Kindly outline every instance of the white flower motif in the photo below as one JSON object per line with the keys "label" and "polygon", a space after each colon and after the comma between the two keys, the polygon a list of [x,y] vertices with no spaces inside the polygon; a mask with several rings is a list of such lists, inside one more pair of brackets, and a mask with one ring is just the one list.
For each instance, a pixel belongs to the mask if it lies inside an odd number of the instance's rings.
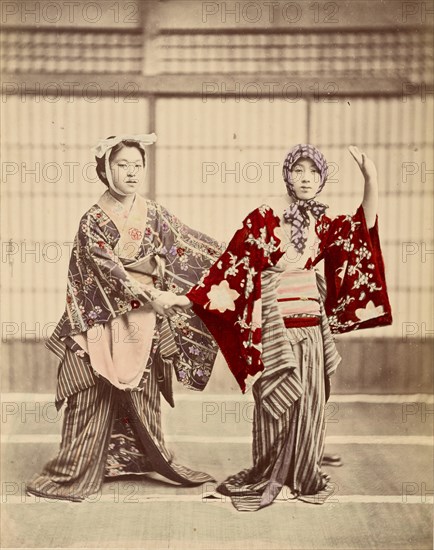
{"label": "white flower motif", "polygon": [[365,285],[369,282],[369,278],[367,274],[364,274],[360,273],[358,278],[354,283],[353,288],[359,288],[363,285]]}
{"label": "white flower motif", "polygon": [[382,305],[376,307],[373,301],[369,301],[364,308],[360,308],[356,309],[355,314],[359,320],[364,321],[374,318],[378,317],[384,314],[384,309]]}
{"label": "white flower motif", "polygon": [[210,301],[209,309],[215,309],[222,313],[227,310],[234,311],[235,309],[235,301],[240,295],[235,289],[231,289],[227,281],[223,279],[219,285],[212,285],[211,289],[207,295]]}

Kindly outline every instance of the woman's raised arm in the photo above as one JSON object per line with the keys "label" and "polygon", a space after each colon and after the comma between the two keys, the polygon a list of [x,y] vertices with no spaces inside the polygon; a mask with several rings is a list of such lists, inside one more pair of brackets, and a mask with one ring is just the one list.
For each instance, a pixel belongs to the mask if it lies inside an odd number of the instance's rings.
{"label": "woman's raised arm", "polygon": [[373,161],[367,157],[365,153],[361,152],[356,146],[350,146],[349,151],[357,163],[364,177],[364,192],[362,204],[368,229],[371,229],[375,224],[378,207],[378,180],[376,167]]}

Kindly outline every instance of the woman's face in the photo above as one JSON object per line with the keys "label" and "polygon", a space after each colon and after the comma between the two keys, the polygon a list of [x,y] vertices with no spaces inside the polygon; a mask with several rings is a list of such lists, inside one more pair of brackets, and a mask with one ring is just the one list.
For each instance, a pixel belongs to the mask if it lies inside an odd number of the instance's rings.
{"label": "woman's face", "polygon": [[114,185],[122,192],[128,195],[135,193],[143,182],[144,178],[144,165],[141,153],[136,147],[124,147],[116,152],[112,159],[110,161],[110,166]]}
{"label": "woman's face", "polygon": [[315,163],[309,158],[301,158],[291,167],[291,181],[297,198],[306,200],[314,198],[319,187],[320,183],[320,173]]}

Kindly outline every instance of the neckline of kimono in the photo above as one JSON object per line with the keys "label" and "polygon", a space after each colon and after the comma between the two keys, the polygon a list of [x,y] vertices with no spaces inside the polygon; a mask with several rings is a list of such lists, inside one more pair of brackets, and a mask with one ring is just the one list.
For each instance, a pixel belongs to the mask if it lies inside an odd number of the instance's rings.
{"label": "neckline of kimono", "polygon": [[[310,217],[310,225],[309,227],[313,229],[313,239],[311,233],[310,233],[306,242],[306,245],[310,244],[311,246],[306,246],[304,251],[301,255],[301,259],[306,255],[306,261],[309,261],[309,259],[312,259],[313,253],[313,249],[310,247],[314,244],[318,238],[318,235],[316,231],[317,224],[319,221],[319,219],[315,219],[311,212],[307,212]],[[291,225],[284,221],[283,214],[279,219],[280,226],[288,240],[287,242],[291,244],[291,238],[286,229],[284,225]],[[310,254],[305,255],[310,248]],[[276,214],[274,209],[271,205],[272,210]]]}
{"label": "neckline of kimono", "polygon": [[126,259],[134,259],[140,249],[140,245],[144,236],[147,223],[148,204],[146,199],[140,195],[136,193],[131,209],[127,212],[120,201],[119,201],[107,190],[100,198],[97,204],[113,222],[119,233],[120,237],[117,246],[120,255]]}
{"label": "neckline of kimono", "polygon": [[[128,216],[131,211],[136,200],[137,194],[138,193],[134,191],[133,198],[128,209],[124,202],[119,200],[111,191],[112,191],[112,189],[108,189],[108,193],[110,194],[111,199],[112,199],[118,203],[125,211],[129,210],[126,213]],[[129,195],[125,195],[125,197],[127,196]]]}

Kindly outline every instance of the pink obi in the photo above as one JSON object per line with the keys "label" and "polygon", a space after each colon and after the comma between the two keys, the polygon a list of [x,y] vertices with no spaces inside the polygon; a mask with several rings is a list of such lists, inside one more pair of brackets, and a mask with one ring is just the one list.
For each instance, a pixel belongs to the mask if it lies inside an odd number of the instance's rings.
{"label": "pink obi", "polygon": [[320,295],[317,285],[315,271],[313,270],[299,269],[297,270],[283,272],[277,290],[277,296],[280,312],[283,318],[295,315],[313,315],[320,316]]}

